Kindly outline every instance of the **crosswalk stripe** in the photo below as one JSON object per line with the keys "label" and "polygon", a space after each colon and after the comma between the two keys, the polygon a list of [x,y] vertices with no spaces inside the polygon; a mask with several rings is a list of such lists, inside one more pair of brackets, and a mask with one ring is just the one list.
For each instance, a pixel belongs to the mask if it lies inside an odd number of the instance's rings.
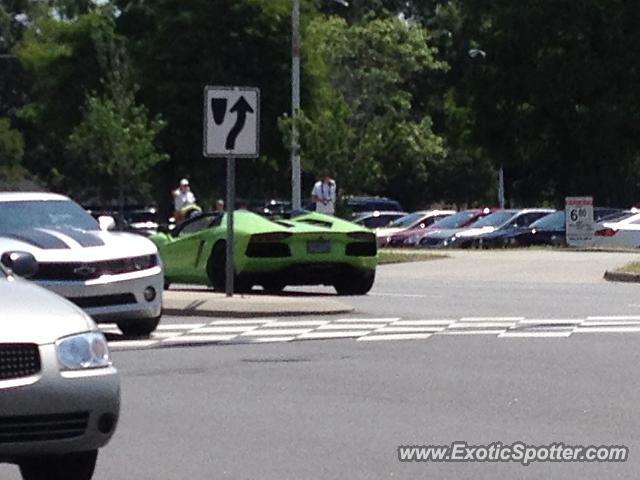
{"label": "crosswalk stripe", "polygon": [[296,337],[296,340],[313,339],[328,339],[349,338],[360,337],[367,333],[371,331],[310,331],[312,332],[305,333]]}
{"label": "crosswalk stripe", "polygon": [[148,347],[152,345],[158,344],[160,342],[157,340],[132,340],[128,341],[124,341],[110,342],[109,345],[109,349],[112,350],[137,348]]}
{"label": "crosswalk stripe", "polygon": [[444,330],[440,332],[435,333],[435,335],[496,335],[504,332],[506,329],[482,330],[460,329],[462,330]]}
{"label": "crosswalk stripe", "polygon": [[412,334],[408,333],[403,334],[399,333],[397,334],[386,334],[382,335],[374,334],[364,336],[357,338],[357,341],[374,341],[397,340],[404,340],[427,339],[433,335],[430,333],[416,333]]}
{"label": "crosswalk stripe", "polygon": [[461,323],[462,322],[515,322],[526,319],[523,317],[517,317],[464,317],[460,318]]}
{"label": "crosswalk stripe", "polygon": [[526,332],[519,332],[505,332],[498,335],[498,338],[523,338],[527,337],[532,338],[557,337],[569,337],[572,333],[572,331],[555,331],[534,332],[530,331]]}
{"label": "crosswalk stripe", "polygon": [[428,326],[432,325],[436,326],[439,325],[446,326],[455,322],[455,320],[398,320],[400,321],[393,322],[392,325],[397,326]]}
{"label": "crosswalk stripe", "polygon": [[213,327],[204,327],[196,329],[192,331],[195,334],[230,334],[234,333],[238,334],[246,332],[251,329],[258,327],[238,326],[217,326]]}
{"label": "crosswalk stripe", "polygon": [[170,338],[163,340],[162,344],[171,343],[182,343],[186,344],[193,343],[220,342],[231,340],[232,338],[237,337],[237,334],[223,335],[222,334],[216,335],[213,334],[209,335],[194,335],[182,336]]}
{"label": "crosswalk stripe", "polygon": [[331,322],[328,320],[321,320],[319,321],[315,320],[302,320],[298,321],[274,321],[269,323],[264,326],[268,328],[273,327],[309,327],[325,325]]}
{"label": "crosswalk stripe", "polygon": [[305,329],[259,329],[246,332],[240,336],[292,336],[303,334],[312,330],[310,327]]}
{"label": "crosswalk stripe", "polygon": [[435,326],[427,327],[407,327],[401,326],[399,327],[394,324],[391,326],[386,326],[373,331],[375,334],[382,333],[432,333],[442,331],[446,327],[439,327]]}
{"label": "crosswalk stripe", "polygon": [[358,330],[356,329],[363,330],[370,330],[379,328],[382,326],[379,324],[374,324],[329,324],[320,326],[314,330],[320,331],[327,330]]}
{"label": "crosswalk stripe", "polygon": [[581,327],[575,328],[574,333],[631,333],[640,332],[640,326],[632,327],[634,326],[622,326],[600,327]]}
{"label": "crosswalk stripe", "polygon": [[346,318],[335,320],[335,322],[340,323],[390,323],[401,319],[398,317],[391,318]]}
{"label": "crosswalk stripe", "polygon": [[207,324],[199,323],[195,324],[194,322],[190,324],[162,324],[158,325],[157,330],[190,330],[204,326]]}
{"label": "crosswalk stripe", "polygon": [[506,323],[500,322],[457,322],[453,324],[452,323],[451,328],[458,329],[469,328],[473,329],[495,327],[500,327],[507,328],[511,326],[516,324],[516,322],[510,322]]}
{"label": "crosswalk stripe", "polygon": [[623,316],[589,316],[585,318],[588,320],[640,320],[640,316],[638,315],[630,315],[626,316],[622,315]]}

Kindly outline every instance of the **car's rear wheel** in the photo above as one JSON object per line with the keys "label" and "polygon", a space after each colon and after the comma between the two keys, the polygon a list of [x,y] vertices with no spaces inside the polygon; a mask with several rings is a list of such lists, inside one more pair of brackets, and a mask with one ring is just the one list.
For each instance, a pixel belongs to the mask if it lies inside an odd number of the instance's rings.
{"label": "car's rear wheel", "polygon": [[46,455],[28,458],[19,463],[19,467],[24,480],[89,480],[92,478],[96,465],[98,450],[90,450],[92,451],[70,453],[61,455]]}
{"label": "car's rear wheel", "polygon": [[369,271],[365,272],[360,272],[342,276],[342,277],[335,281],[334,287],[339,295],[363,295],[369,292],[374,283],[375,277],[375,271]]}
{"label": "car's rear wheel", "polygon": [[[208,260],[206,269],[209,280],[214,289],[218,291],[225,291],[226,287],[226,242],[219,241],[221,242],[216,243]],[[234,279],[234,291],[239,293],[251,291],[253,285],[246,279],[241,279],[236,275]]]}
{"label": "car's rear wheel", "polygon": [[161,316],[151,318],[131,320],[125,321],[117,322],[118,327],[125,336],[149,336],[152,332],[156,330],[161,318]]}
{"label": "car's rear wheel", "polygon": [[266,293],[275,294],[282,292],[286,286],[284,282],[277,280],[270,280],[262,283],[263,288]]}

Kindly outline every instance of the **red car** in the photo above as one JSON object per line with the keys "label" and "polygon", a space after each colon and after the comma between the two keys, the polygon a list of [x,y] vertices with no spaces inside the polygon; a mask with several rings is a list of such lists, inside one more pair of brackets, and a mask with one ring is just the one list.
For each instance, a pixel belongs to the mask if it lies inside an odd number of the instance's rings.
{"label": "red car", "polygon": [[463,228],[470,224],[494,211],[494,209],[488,208],[482,209],[471,209],[460,211],[452,215],[442,218],[425,228],[416,228],[399,232],[391,236],[387,244],[390,247],[415,247],[423,236],[427,232],[433,229],[444,229]]}

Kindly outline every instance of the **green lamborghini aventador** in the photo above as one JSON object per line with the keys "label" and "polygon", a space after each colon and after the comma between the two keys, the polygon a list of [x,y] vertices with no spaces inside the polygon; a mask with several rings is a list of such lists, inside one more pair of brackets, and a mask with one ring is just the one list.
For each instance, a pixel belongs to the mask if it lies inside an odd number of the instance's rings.
{"label": "green lamborghini aventador", "polygon": [[[249,211],[239,210],[234,213],[234,233],[235,291],[248,291],[255,285],[260,285],[268,292],[279,292],[288,285],[332,285],[340,295],[365,295],[374,283],[377,254],[375,235],[367,229],[342,219],[313,212],[302,212],[288,219],[271,220]],[[226,243],[226,215],[218,213],[205,213],[182,223],[169,233],[157,233],[150,237],[157,245],[164,264],[165,286],[176,282],[206,284],[223,291],[225,285]]]}

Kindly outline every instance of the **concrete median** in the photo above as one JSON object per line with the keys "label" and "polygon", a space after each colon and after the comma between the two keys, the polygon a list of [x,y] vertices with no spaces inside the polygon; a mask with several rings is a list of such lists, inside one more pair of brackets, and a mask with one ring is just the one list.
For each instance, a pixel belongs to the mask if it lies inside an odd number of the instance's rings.
{"label": "concrete median", "polygon": [[168,315],[191,316],[232,317],[238,318],[275,316],[324,315],[351,313],[355,308],[332,297],[321,295],[313,296],[283,295],[279,296],[255,294],[236,294],[232,297],[228,297],[224,294],[206,290],[165,290],[163,298],[163,313]]}

